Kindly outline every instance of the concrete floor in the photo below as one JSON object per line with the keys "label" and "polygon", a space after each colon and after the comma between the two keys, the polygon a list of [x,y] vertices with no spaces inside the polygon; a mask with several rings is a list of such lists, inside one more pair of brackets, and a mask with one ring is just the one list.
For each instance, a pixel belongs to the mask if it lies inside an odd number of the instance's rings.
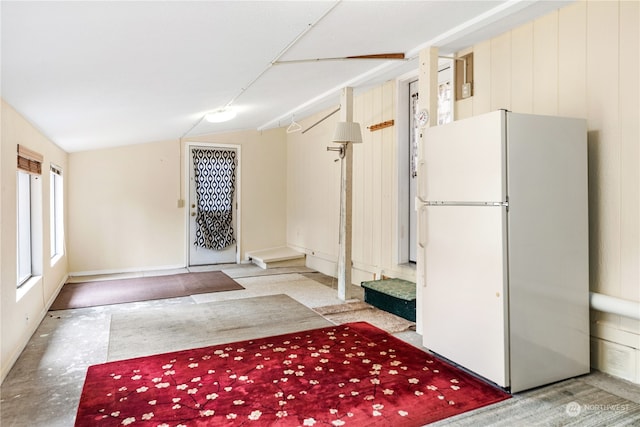
{"label": "concrete floor", "polygon": [[[299,281],[277,280],[267,272],[250,265],[243,266],[233,265],[223,269],[247,289],[240,291],[223,292],[189,297],[49,312],[31,339],[20,357],[0,388],[0,426],[5,427],[17,426],[32,427],[60,427],[73,425],[87,367],[94,364],[104,363],[107,359],[111,316],[117,314],[139,312],[143,310],[187,304],[194,304],[257,296],[285,293],[308,307],[315,307],[340,303],[337,297],[335,279],[310,271],[292,269],[290,273],[283,269],[280,273],[289,274],[301,274],[311,280],[302,286]],[[633,406],[624,406],[632,418],[629,424],[614,424],[619,425],[640,425],[640,387],[596,372],[581,378],[580,382],[617,399],[624,398]],[[421,348],[421,337],[411,330],[394,335]],[[516,407],[527,401],[527,393],[505,402]],[[559,419],[548,425],[568,425],[564,421],[578,421],[561,414]],[[362,299],[362,288],[354,287],[356,298]],[[479,418],[467,425],[487,425]],[[599,425],[596,418],[589,425]],[[172,274],[177,271],[162,272]],[[325,286],[318,287],[318,282]]]}

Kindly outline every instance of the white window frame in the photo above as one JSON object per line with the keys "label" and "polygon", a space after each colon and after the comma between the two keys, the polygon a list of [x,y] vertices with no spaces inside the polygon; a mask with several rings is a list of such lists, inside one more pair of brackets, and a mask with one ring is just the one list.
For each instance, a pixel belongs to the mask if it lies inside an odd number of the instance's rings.
{"label": "white window frame", "polygon": [[42,281],[44,246],[43,241],[43,180],[41,174],[41,168],[43,159],[42,155],[18,143],[17,148],[16,197],[16,284],[18,291],[16,295],[18,301],[34,286]]}
{"label": "white window frame", "polygon": [[62,168],[52,164],[50,166],[50,250],[51,266],[64,255],[64,190]]}
{"label": "white window frame", "polygon": [[16,179],[17,199],[17,266],[17,287],[21,286],[31,278],[33,274],[33,266],[32,262],[33,256],[32,210],[33,212],[31,174],[18,170]]}

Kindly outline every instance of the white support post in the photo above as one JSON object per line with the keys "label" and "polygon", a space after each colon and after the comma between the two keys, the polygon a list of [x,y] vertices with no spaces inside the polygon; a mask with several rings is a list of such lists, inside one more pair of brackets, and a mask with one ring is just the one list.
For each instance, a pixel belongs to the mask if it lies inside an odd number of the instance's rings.
{"label": "white support post", "polygon": [[[428,47],[420,51],[419,56],[419,95],[418,104],[420,110],[425,109],[428,111],[430,117],[426,127],[432,126],[437,124],[437,105],[438,63],[438,48],[434,47]],[[425,273],[425,253],[424,249],[419,244],[417,249],[416,292],[416,331],[421,335],[423,328],[422,304],[423,292],[423,287],[426,286]],[[418,151],[420,156],[419,161],[425,161],[420,157],[422,156],[423,134],[423,129],[420,129],[420,133],[418,141],[419,147]],[[418,211],[418,236],[423,235],[421,213]],[[418,195],[422,195],[420,176],[418,182]]]}
{"label": "white support post", "polygon": [[437,116],[438,96],[438,47],[429,47],[420,51],[419,56],[419,83],[418,81],[419,95],[418,103],[420,109],[428,109],[430,117],[427,127],[433,126],[437,125],[438,115]]}
{"label": "white support post", "polygon": [[[351,142],[344,143],[344,156],[341,161],[341,193],[340,226],[339,235],[340,243],[338,261],[338,297],[342,300],[347,300],[352,298],[351,290],[352,280],[351,282],[352,259],[351,255],[352,249],[352,180],[353,146]],[[347,87],[342,89],[341,98],[340,121],[353,122],[353,88]]]}

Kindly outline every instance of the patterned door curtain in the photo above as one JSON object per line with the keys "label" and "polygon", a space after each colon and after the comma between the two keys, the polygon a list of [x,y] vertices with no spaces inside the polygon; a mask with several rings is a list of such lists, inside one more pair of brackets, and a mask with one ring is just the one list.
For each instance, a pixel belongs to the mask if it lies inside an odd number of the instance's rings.
{"label": "patterned door curtain", "polygon": [[197,211],[196,220],[196,237],[195,246],[214,250],[221,250],[230,246],[236,242],[233,223],[233,206],[235,186],[236,152],[232,150],[192,149],[193,156],[195,179]]}

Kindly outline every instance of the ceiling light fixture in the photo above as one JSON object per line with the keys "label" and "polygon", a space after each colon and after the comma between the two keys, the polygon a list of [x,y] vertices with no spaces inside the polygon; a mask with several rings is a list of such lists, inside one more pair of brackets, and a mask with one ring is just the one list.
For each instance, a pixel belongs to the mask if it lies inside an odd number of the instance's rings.
{"label": "ceiling light fixture", "polygon": [[231,120],[236,117],[237,113],[235,110],[228,106],[226,107],[220,108],[212,112],[205,115],[205,120],[211,123],[220,123],[225,122]]}
{"label": "ceiling light fixture", "polygon": [[330,6],[320,17],[313,22],[307,25],[300,34],[299,34],[280,52],[276,56],[257,76],[246,85],[240,89],[239,93],[226,104],[227,106],[214,111],[203,116],[188,130],[183,134],[181,138],[185,138],[188,134],[205,120],[212,123],[221,123],[233,119],[237,113],[233,110],[229,111],[229,105],[233,104],[237,99],[241,96],[275,65],[279,60],[313,28],[340,4],[338,0]]}

